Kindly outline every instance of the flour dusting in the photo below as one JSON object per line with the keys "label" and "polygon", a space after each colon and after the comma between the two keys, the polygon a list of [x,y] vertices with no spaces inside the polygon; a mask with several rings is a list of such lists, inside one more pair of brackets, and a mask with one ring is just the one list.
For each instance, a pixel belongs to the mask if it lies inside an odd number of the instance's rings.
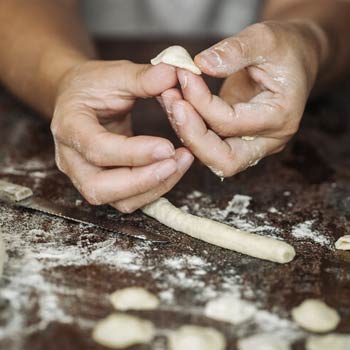
{"label": "flour dusting", "polygon": [[317,230],[313,230],[312,227],[315,221],[313,220],[308,220],[304,222],[296,225],[292,228],[292,232],[291,232],[293,236],[294,237],[299,240],[310,240],[314,242],[323,246],[330,246],[331,243],[329,238],[324,235],[318,231]]}

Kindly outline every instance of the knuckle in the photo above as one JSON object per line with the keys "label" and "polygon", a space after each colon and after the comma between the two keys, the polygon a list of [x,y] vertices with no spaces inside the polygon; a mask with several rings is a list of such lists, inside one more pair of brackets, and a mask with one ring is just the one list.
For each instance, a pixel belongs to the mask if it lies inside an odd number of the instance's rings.
{"label": "knuckle", "polygon": [[98,198],[98,197],[96,185],[92,182],[87,181],[84,185],[81,186],[80,191],[83,196],[88,202],[89,204],[94,205],[100,205],[104,203]]}
{"label": "knuckle", "polygon": [[214,130],[221,136],[225,137],[232,136],[232,133],[229,126],[225,123],[220,123],[216,125],[215,124]]}
{"label": "knuckle", "polygon": [[[138,180],[136,180],[134,185],[136,190],[138,194],[144,193],[148,190],[150,186],[149,185],[149,181],[145,180],[142,181]],[[156,175],[156,180],[158,184],[160,181]]]}
{"label": "knuckle", "polygon": [[274,48],[276,47],[278,43],[278,39],[275,31],[273,27],[273,23],[267,22],[263,22],[253,25],[253,27],[255,32],[259,34],[264,43],[265,47]]}
{"label": "knuckle", "polygon": [[249,57],[249,54],[250,50],[248,45],[243,42],[240,38],[234,37],[231,41],[231,48],[234,50],[235,54],[238,54],[238,56],[243,57]]}
{"label": "knuckle", "polygon": [[99,166],[103,166],[105,165],[103,159],[103,153],[101,150],[104,148],[99,147],[99,144],[98,139],[94,139],[94,140],[89,142],[86,146],[86,148],[85,155],[87,160],[94,165]]}

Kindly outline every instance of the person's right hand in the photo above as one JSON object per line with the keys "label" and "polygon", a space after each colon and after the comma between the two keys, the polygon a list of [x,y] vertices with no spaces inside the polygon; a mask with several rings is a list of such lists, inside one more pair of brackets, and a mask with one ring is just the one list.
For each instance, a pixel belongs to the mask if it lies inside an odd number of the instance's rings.
{"label": "person's right hand", "polygon": [[175,150],[173,145],[166,139],[150,136],[132,136],[130,112],[137,97],[146,98],[160,95],[164,91],[173,87],[178,83],[175,68],[163,64],[153,67],[149,65],[140,65],[127,61],[104,62],[100,61],[89,61],[67,72],[61,81],[51,128],[55,140],[56,162],[59,169],[66,174],[88,202],[94,205],[109,204],[124,213],[129,213],[155,200],[168,191],[178,182],[193,162],[193,155],[185,147]]}

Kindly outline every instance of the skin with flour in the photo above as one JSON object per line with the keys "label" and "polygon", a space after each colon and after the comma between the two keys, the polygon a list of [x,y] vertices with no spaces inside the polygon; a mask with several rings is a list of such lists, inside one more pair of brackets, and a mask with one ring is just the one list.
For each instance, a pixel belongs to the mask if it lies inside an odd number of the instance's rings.
{"label": "skin with flour", "polygon": [[239,230],[209,219],[198,217],[184,212],[174,206],[166,199],[162,197],[156,201],[142,208],[143,213],[154,218],[160,222],[176,230],[187,234],[193,237],[218,246],[262,259],[280,263],[286,263],[292,261],[295,256],[295,252],[294,248],[285,242]]}

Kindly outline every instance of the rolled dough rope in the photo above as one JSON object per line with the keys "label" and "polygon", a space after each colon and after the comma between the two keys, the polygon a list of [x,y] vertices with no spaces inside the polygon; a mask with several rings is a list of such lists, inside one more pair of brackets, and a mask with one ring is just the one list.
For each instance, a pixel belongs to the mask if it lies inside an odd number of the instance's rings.
{"label": "rolled dough rope", "polygon": [[177,67],[185,69],[195,74],[200,75],[202,71],[196,65],[187,50],[180,46],[171,46],[164,50],[154,58],[150,61],[152,65],[156,65],[160,63],[163,63]]}
{"label": "rolled dough rope", "polygon": [[206,242],[228,249],[232,250],[258,258],[280,263],[286,263],[291,261],[295,256],[295,251],[293,247],[286,243],[269,237],[265,237],[236,229],[224,224],[205,218],[198,217],[184,212],[174,206],[166,198],[161,198],[156,201],[142,208],[142,211],[149,216],[174,229]]}

